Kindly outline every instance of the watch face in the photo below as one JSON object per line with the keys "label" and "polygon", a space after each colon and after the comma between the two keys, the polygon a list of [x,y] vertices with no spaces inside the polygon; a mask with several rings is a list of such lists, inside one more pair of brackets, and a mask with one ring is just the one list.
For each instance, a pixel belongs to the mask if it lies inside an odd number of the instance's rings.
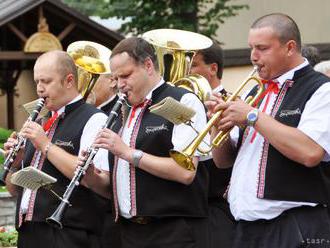
{"label": "watch face", "polygon": [[248,115],[248,121],[251,122],[255,122],[257,119],[258,115],[254,112],[250,112]]}
{"label": "watch face", "polygon": [[258,118],[258,110],[254,110],[250,111],[247,115],[247,125],[250,126],[254,126],[254,125]]}

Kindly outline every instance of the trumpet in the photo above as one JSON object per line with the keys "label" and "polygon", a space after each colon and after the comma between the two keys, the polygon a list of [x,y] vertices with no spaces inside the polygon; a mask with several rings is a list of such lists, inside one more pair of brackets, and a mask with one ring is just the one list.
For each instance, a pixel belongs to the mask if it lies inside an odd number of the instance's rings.
{"label": "trumpet", "polygon": [[[18,142],[17,143],[10,151],[10,152],[6,158],[3,165],[4,169],[4,171],[1,176],[0,179],[0,186],[2,186],[7,185],[5,181],[7,176],[10,171],[12,164],[14,161],[18,153],[23,145],[25,144],[26,140],[25,138],[19,135],[17,137]],[[45,103],[45,99],[44,98],[40,98],[35,108],[32,112],[27,121],[35,121],[39,114]]]}
{"label": "trumpet", "polygon": [[[79,185],[86,171],[92,163],[93,160],[99,149],[100,148],[88,147],[86,156],[87,158],[83,166],[78,166],[75,171],[74,175],[62,197],[59,205],[52,215],[46,219],[46,222],[52,226],[62,230],[63,227],[61,221],[67,209],[71,205],[69,200],[76,186],[80,186]],[[112,128],[114,121],[118,116],[122,106],[126,100],[126,95],[122,94],[117,101],[110,113],[105,124],[104,124],[102,128]]]}
{"label": "trumpet", "polygon": [[[196,149],[202,153],[205,154],[209,153],[214,147],[217,147],[224,143],[224,141],[228,139],[229,134],[232,129],[225,131],[220,131],[217,135],[212,141],[209,150],[202,150],[199,146],[205,137],[209,132],[223,112],[223,110],[219,110],[221,111],[216,112],[208,122],[204,130],[201,131],[195,138],[186,148],[181,151],[173,150],[170,151],[170,155],[178,164],[186,169],[191,170],[195,170],[195,168],[192,159],[194,153],[195,153]],[[247,98],[245,102],[250,105],[253,105],[254,103],[262,93],[264,89],[263,83],[257,77],[253,76],[257,71],[258,67],[254,67],[253,71],[249,75],[238,88],[234,93],[226,98],[226,102],[234,101],[236,99],[247,84],[252,81],[255,81],[259,87],[255,95]]]}

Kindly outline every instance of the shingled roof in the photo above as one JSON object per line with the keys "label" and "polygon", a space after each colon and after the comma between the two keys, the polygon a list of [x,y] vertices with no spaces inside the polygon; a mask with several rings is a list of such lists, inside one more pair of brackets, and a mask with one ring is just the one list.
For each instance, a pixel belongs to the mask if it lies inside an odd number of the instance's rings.
{"label": "shingled roof", "polygon": [[38,31],[39,18],[41,14],[47,21],[49,31],[60,40],[63,50],[67,49],[68,45],[75,41],[82,40],[89,40],[103,45],[111,49],[121,40],[124,38],[122,35],[103,26],[90,19],[90,18],[69,7],[59,0],[0,0],[0,88],[6,92],[7,96],[7,110],[8,128],[14,128],[14,98],[16,82],[21,70],[32,70],[35,60],[41,53],[25,53],[23,49],[29,37]]}
{"label": "shingled roof", "polygon": [[[36,22],[31,19],[37,20],[37,10],[38,6],[42,6],[44,10],[44,15],[47,19],[50,30],[54,35],[58,35],[56,31],[61,32],[64,27],[70,23],[75,23],[75,28],[71,31],[72,33],[71,38],[69,38],[69,42],[64,42],[63,47],[66,48],[67,43],[71,42],[74,40],[84,39],[98,42],[110,48],[114,47],[120,40],[124,38],[122,35],[103,26],[90,19],[90,18],[71,8],[59,0],[2,0],[0,3],[0,28],[11,22],[13,23],[17,23],[19,27],[26,26],[22,29],[28,33],[24,34],[28,37],[32,33],[37,31]],[[29,25],[30,20],[31,20],[31,25]]]}

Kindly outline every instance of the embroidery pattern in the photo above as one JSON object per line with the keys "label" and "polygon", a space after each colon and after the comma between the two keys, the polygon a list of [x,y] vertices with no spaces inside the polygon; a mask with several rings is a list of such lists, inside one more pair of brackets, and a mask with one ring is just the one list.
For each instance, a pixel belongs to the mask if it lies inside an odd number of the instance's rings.
{"label": "embroidery pattern", "polygon": [[[260,198],[264,198],[264,193],[265,187],[267,163],[269,147],[269,143],[265,138],[262,150],[262,155],[259,162],[258,182],[257,185],[258,189],[257,190],[257,197]],[[281,90],[273,106],[272,107],[271,115],[274,119],[278,111],[289,88],[292,87],[293,81],[289,80],[287,80]]]}

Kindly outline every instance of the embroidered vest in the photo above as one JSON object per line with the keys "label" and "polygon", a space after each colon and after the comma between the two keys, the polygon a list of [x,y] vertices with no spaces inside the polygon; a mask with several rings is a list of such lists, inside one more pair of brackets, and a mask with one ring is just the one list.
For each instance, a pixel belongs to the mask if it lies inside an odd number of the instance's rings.
{"label": "embroidered vest", "polygon": [[[88,230],[94,233],[100,233],[103,224],[106,201],[95,193],[83,186],[77,186],[70,199],[72,206],[68,208],[62,220],[63,226]],[[91,105],[86,104],[81,100],[70,105],[66,106],[64,117],[60,118],[53,137],[52,142],[63,149],[67,152],[74,155],[78,155],[80,144],[80,140],[84,127],[86,123],[92,115],[100,111]],[[44,222],[47,217],[51,216],[60,203],[58,199],[47,190],[39,189],[37,192],[33,213],[32,221],[39,222]],[[56,178],[57,182],[51,187],[61,197],[71,181],[67,178],[46,159],[43,164],[42,171]],[[25,167],[30,165],[35,150],[32,144],[28,141],[26,148],[24,163]],[[17,203],[17,210],[19,210],[22,194],[20,194]]]}
{"label": "embroidered vest", "polygon": [[[263,157],[267,159],[261,161],[259,169],[259,179],[257,197],[262,198],[276,200],[297,201],[321,203],[328,202],[327,190],[323,178],[322,180],[321,166],[310,168],[293,161],[284,156],[265,140],[263,151]],[[276,120],[286,125],[293,127],[297,127],[301,118],[301,114],[304,110],[306,102],[310,99],[314,92],[325,82],[329,82],[329,78],[313,70],[311,66],[306,66],[295,73],[292,86],[284,85],[281,90],[277,98],[272,114]]]}
{"label": "embroidered vest", "polygon": [[[207,172],[205,166],[199,166],[196,175],[195,179],[191,185],[187,186],[173,181],[165,180],[150,174],[140,169],[131,168],[131,182],[135,183],[132,199],[131,209],[132,215],[145,216],[182,216],[207,217]],[[171,140],[172,138],[173,124],[161,117],[149,112],[148,108],[146,108],[141,121],[135,140],[135,148],[140,149],[145,152],[156,156],[165,157],[169,157],[169,151],[173,146]],[[168,84],[164,84],[153,92],[151,105],[157,103],[166,97],[170,96],[179,101],[183,95],[189,91],[180,88],[169,86]],[[113,178],[114,186],[114,199],[116,199],[116,166],[114,166]],[[109,161],[111,165],[113,160]]]}

